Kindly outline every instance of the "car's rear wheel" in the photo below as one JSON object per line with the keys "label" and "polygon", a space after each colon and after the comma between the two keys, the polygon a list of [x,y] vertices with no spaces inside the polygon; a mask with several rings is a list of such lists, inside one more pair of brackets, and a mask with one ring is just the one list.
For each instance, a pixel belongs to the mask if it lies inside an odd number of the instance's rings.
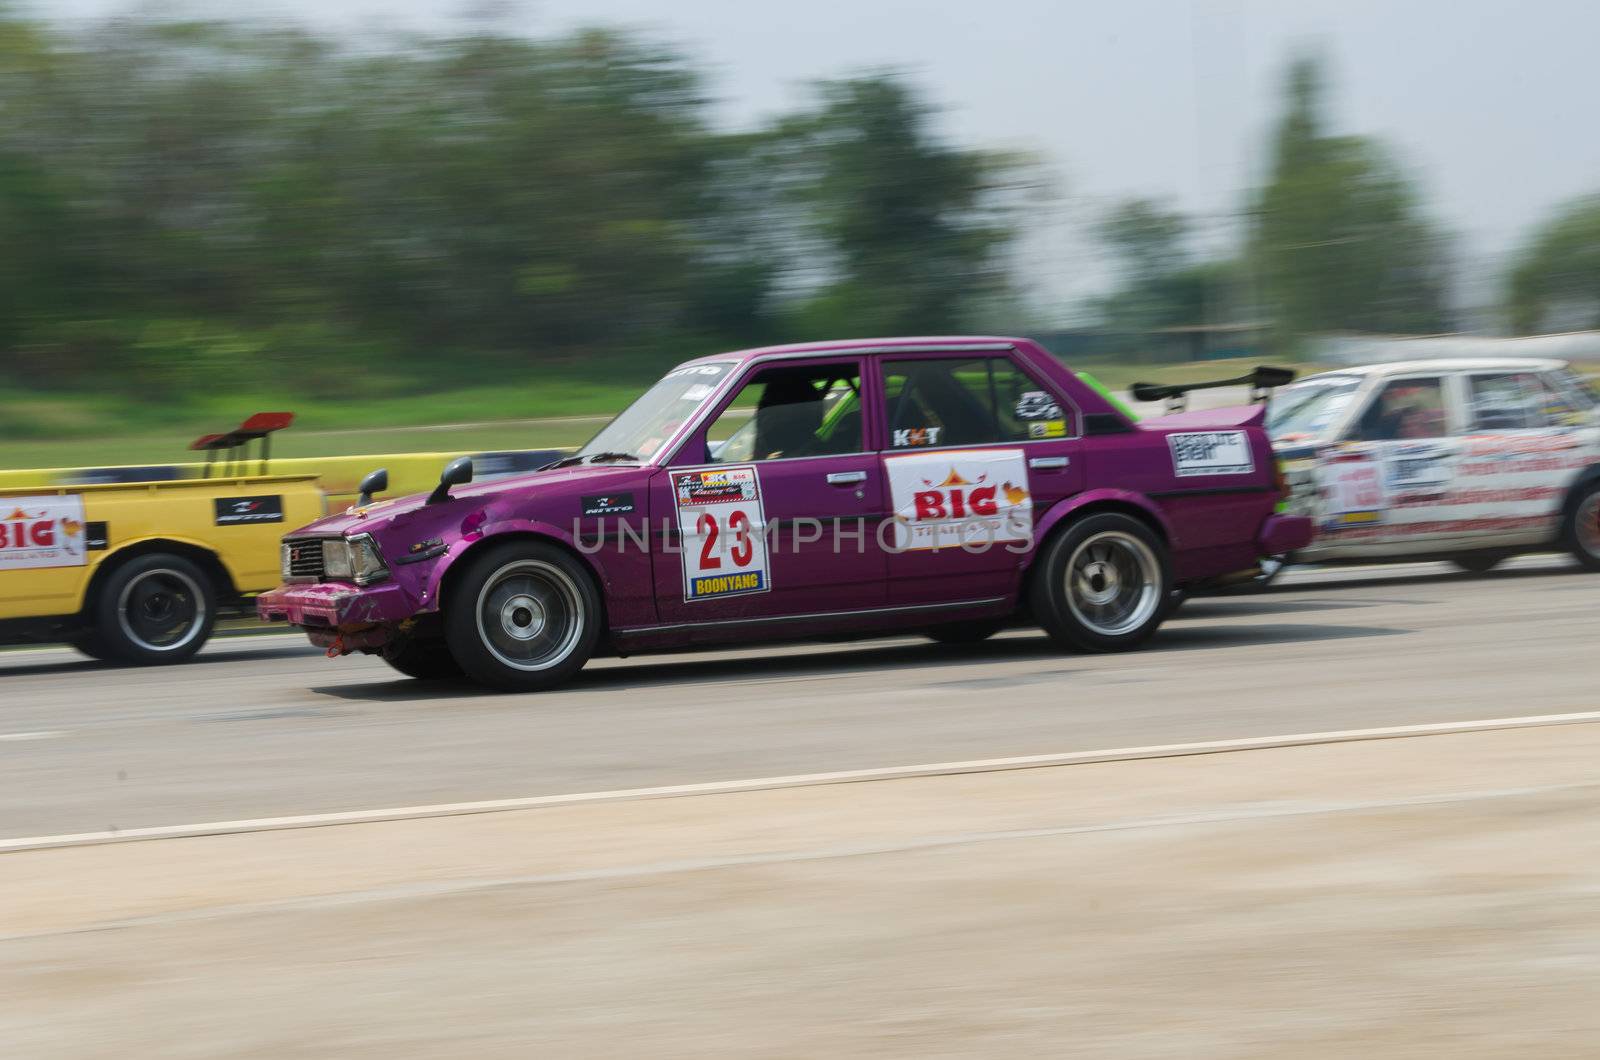
{"label": "car's rear wheel", "polygon": [[425,638],[401,637],[384,645],[380,652],[381,658],[399,673],[411,678],[423,680],[440,680],[457,679],[463,676],[462,668],[451,653],[448,643],[442,638]]}
{"label": "car's rear wheel", "polygon": [[1479,574],[1487,573],[1502,563],[1507,557],[1505,553],[1487,552],[1462,553],[1451,557],[1448,561],[1464,572]]}
{"label": "car's rear wheel", "polygon": [[554,545],[523,540],[493,548],[476,558],[453,586],[445,610],[445,630],[451,653],[466,674],[485,685],[507,691],[539,691],[559,685],[582,668],[594,651],[602,629],[602,604],[593,580],[578,560]]}
{"label": "car's rear wheel", "polygon": [[1170,611],[1170,575],[1166,549],[1157,536],[1140,520],[1118,513],[1103,513],[1087,516],[1050,541],[1034,570],[1033,598],[1037,619],[1054,640],[1072,648],[1095,651],[1129,650],[1147,641]]}
{"label": "car's rear wheel", "polygon": [[1600,480],[1584,485],[1568,506],[1562,529],[1562,539],[1564,544],[1581,565],[1592,571],[1600,571]]}
{"label": "car's rear wheel", "polygon": [[210,578],[195,563],[179,555],[154,553],[133,558],[117,566],[98,586],[90,608],[94,628],[73,644],[94,657],[134,665],[169,664],[192,658],[210,636],[216,617],[215,590]]}

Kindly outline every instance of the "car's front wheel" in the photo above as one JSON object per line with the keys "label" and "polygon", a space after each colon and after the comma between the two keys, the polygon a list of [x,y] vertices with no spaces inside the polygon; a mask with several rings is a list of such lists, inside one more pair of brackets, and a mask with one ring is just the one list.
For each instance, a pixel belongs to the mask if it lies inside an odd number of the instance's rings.
{"label": "car's front wheel", "polygon": [[1054,640],[1074,649],[1097,651],[1115,651],[1135,648],[1151,637],[1170,610],[1171,579],[1165,547],[1156,534],[1138,519],[1118,513],[1099,513],[1081,519],[1050,541],[1034,570],[1033,597],[1037,619]]}
{"label": "car's front wheel", "polygon": [[478,682],[504,691],[539,691],[559,685],[582,668],[594,651],[602,630],[602,604],[593,580],[578,560],[556,546],[536,541],[518,541],[495,547],[476,557],[453,585],[445,606],[446,638],[452,655],[466,674]]}
{"label": "car's front wheel", "polygon": [[1567,509],[1562,529],[1562,542],[1581,565],[1592,571],[1600,571],[1600,481],[1593,481],[1580,488],[1579,492]]}
{"label": "car's front wheel", "polygon": [[381,658],[398,672],[408,677],[421,680],[445,680],[463,677],[462,668],[451,653],[449,646],[443,638],[402,637],[384,645],[380,652]]}

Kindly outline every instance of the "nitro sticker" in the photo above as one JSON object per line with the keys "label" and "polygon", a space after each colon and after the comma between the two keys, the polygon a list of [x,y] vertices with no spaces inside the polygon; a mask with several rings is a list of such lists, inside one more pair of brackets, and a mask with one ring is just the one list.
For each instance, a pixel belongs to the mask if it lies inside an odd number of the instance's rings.
{"label": "nitro sticker", "polygon": [[1175,473],[1178,477],[1247,474],[1254,472],[1253,458],[1246,431],[1216,431],[1212,432],[1178,433],[1168,435]]}
{"label": "nitro sticker", "polygon": [[1029,541],[1032,533],[1032,506],[1024,457],[1021,449],[963,450],[889,457],[885,460],[894,511],[896,551],[933,550],[958,547],[981,548],[998,542]]}
{"label": "nitro sticker", "polygon": [[282,522],[284,518],[281,495],[231,498],[218,498],[214,499],[215,524],[219,526]]}
{"label": "nitro sticker", "polygon": [[49,496],[0,497],[0,570],[83,566],[86,562],[86,527],[81,495]]}
{"label": "nitro sticker", "polygon": [[763,508],[757,469],[753,465],[677,471],[670,473],[680,535],[685,597],[686,601],[714,599],[769,591],[771,587]]}
{"label": "nitro sticker", "polygon": [[585,496],[580,498],[582,516],[605,516],[627,514],[635,512],[634,496],[630,491],[616,494]]}

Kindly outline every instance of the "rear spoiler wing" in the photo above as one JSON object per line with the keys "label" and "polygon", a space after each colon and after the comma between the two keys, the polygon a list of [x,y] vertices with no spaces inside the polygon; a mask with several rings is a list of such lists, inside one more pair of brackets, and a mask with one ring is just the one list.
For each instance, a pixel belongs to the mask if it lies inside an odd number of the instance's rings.
{"label": "rear spoiler wing", "polygon": [[1168,411],[1181,411],[1186,403],[1185,398],[1191,391],[1232,386],[1250,386],[1252,403],[1264,403],[1273,388],[1287,385],[1295,379],[1296,372],[1290,369],[1263,365],[1240,377],[1197,383],[1166,384],[1134,383],[1129,390],[1135,400],[1144,402],[1167,401]]}
{"label": "rear spoiler wing", "polygon": [[219,462],[219,455],[228,454],[221,461],[223,474],[247,473],[249,442],[260,440],[259,473],[266,474],[270,454],[270,435],[289,426],[293,420],[293,414],[288,412],[265,412],[252,415],[235,428],[225,433],[203,435],[188,446],[191,451],[203,451],[208,454],[202,477],[209,478]]}

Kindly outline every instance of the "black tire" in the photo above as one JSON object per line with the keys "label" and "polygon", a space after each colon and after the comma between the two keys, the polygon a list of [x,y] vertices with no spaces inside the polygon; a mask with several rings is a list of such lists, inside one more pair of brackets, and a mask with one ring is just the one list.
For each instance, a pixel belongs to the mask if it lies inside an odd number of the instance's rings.
{"label": "black tire", "polygon": [[1163,620],[1172,617],[1190,598],[1191,594],[1189,589],[1185,587],[1176,587],[1169,591],[1166,599]]}
{"label": "black tire", "polygon": [[132,558],[116,566],[97,587],[88,607],[94,630],[78,646],[88,655],[128,665],[153,665],[177,663],[191,658],[210,637],[216,618],[216,591],[210,577],[190,560],[170,553],[151,553]]}
{"label": "black tire", "polygon": [[85,629],[77,632],[68,640],[68,644],[75,650],[91,659],[99,661],[111,661],[111,655],[100,639],[96,631],[92,629]]}
{"label": "black tire", "polygon": [[1049,541],[1034,568],[1031,597],[1038,622],[1055,641],[1072,649],[1102,652],[1130,650],[1148,641],[1170,611],[1171,579],[1167,550],[1156,534],[1138,519],[1117,513],[1096,513],[1079,520]]}
{"label": "black tire", "polygon": [[[604,622],[601,598],[592,578],[580,561],[555,545],[534,541],[517,541],[489,549],[475,559],[453,584],[444,608],[444,622],[449,650],[468,677],[489,687],[512,692],[543,691],[565,682],[586,664],[599,640]],[[544,632],[554,623],[554,634]]]}
{"label": "black tire", "polygon": [[980,620],[966,623],[951,623],[930,628],[922,632],[937,643],[949,645],[967,645],[979,643],[992,637],[1003,629],[1005,625],[1004,620]]}
{"label": "black tire", "polygon": [[1581,485],[1567,506],[1562,525],[1561,538],[1562,544],[1582,566],[1591,571],[1600,571],[1600,479]]}
{"label": "black tire", "polygon": [[1507,558],[1504,554],[1496,553],[1483,553],[1466,553],[1450,557],[1449,562],[1464,572],[1478,574],[1487,573],[1499,565]]}
{"label": "black tire", "polygon": [[447,642],[441,638],[424,638],[402,637],[384,645],[379,654],[384,661],[401,674],[419,680],[444,680],[461,679],[464,675],[462,668],[451,653]]}

